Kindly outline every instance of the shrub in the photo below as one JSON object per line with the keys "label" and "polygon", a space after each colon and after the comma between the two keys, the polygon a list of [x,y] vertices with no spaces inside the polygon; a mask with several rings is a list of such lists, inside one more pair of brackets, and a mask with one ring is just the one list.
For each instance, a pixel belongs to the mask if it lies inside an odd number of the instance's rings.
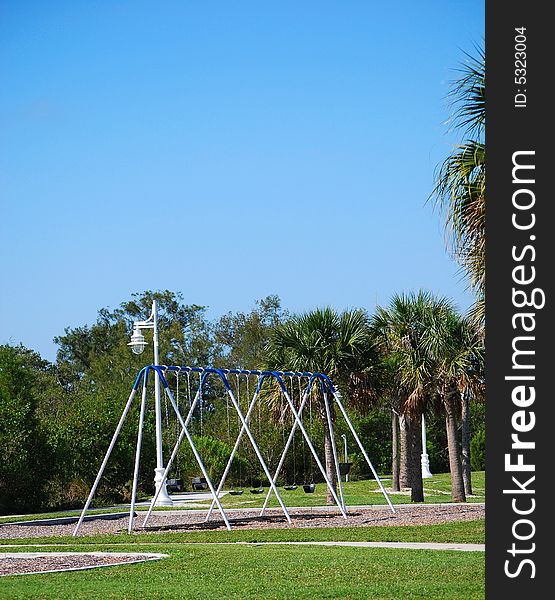
{"label": "shrub", "polygon": [[470,444],[470,459],[472,471],[480,471],[485,470],[485,430],[481,429],[476,432],[472,438]]}

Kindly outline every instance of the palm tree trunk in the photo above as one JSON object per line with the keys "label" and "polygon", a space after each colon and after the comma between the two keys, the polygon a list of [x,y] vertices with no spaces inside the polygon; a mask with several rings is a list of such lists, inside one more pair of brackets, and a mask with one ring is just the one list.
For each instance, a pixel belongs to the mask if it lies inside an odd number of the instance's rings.
{"label": "palm tree trunk", "polygon": [[454,405],[454,394],[448,393],[444,400],[447,439],[451,477],[452,497],[452,502],[466,502],[466,498],[462,473],[462,469],[458,446],[457,433],[456,409]]}
{"label": "palm tree trunk", "polygon": [[409,484],[411,488],[411,502],[423,502],[424,500],[421,464],[422,443],[421,434],[421,416],[417,417],[411,416],[408,420],[408,436],[409,459]]}
{"label": "palm tree trunk", "polygon": [[399,417],[397,412],[392,408],[392,491],[396,492],[400,491],[399,464]]}
{"label": "palm tree trunk", "polygon": [[400,454],[399,477],[399,482],[400,488],[406,488],[410,486],[409,477],[409,456],[410,454],[408,442],[408,430],[407,417],[403,414],[399,415],[400,435]]}
{"label": "palm tree trunk", "polygon": [[471,471],[470,458],[470,404],[469,395],[466,389],[461,394],[462,407],[461,414],[461,437],[462,471],[464,487],[466,496],[472,495]]}
{"label": "palm tree trunk", "polygon": [[[324,420],[324,442],[325,464],[326,473],[328,478],[332,484],[333,489],[337,494],[337,479],[334,461],[333,451],[330,431],[328,425],[327,420]],[[327,491],[326,502],[328,504],[334,504],[336,503],[328,487]]]}

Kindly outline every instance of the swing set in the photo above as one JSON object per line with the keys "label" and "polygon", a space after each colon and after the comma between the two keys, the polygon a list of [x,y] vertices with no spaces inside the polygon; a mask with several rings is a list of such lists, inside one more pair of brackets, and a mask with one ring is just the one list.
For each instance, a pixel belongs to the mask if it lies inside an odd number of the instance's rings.
{"label": "swing set", "polygon": [[[338,457],[331,414],[332,406],[337,406],[391,510],[396,511],[342,403],[340,394],[325,374],[318,373],[205,368],[185,366],[148,365],[139,372],[73,533],[77,536],[137,392],[141,388],[141,396],[128,529],[129,533],[133,532],[144,420],[146,410],[149,375],[155,373],[164,389],[166,401],[166,426],[169,430],[169,402],[176,419],[176,440],[164,471],[162,481],[167,481],[171,491],[180,491],[184,488],[178,471],[176,479],[167,480],[184,438],[187,440],[202,475],[192,479],[192,488],[209,490],[212,500],[204,521],[208,522],[216,506],[227,529],[231,531],[231,525],[220,500],[227,479],[241,447],[249,443],[260,466],[261,480],[257,486],[251,481],[250,493],[263,495],[262,475],[269,485],[260,515],[264,515],[271,497],[274,493],[287,522],[291,524],[291,518],[276,483],[284,467],[289,450],[293,447],[293,481],[283,486],[285,490],[294,490],[298,487],[295,458],[295,438],[300,434],[303,445],[303,472],[307,474],[305,454],[309,454],[310,465],[308,478],[302,483],[305,493],[315,493],[313,465],[317,468],[342,516],[348,518],[341,479],[343,469]],[[236,414],[238,432],[221,478],[216,487],[210,476],[204,459],[202,445],[199,452],[191,433],[195,422],[199,422],[201,435],[203,431],[205,406],[202,392],[213,377],[225,390],[228,443],[231,448],[233,434],[231,425],[233,410]],[[254,411],[258,408],[258,437],[260,442],[260,407],[264,397],[261,393],[264,387],[271,385],[277,389],[285,403],[283,426],[284,446],[276,468],[272,474],[251,428]],[[325,419],[330,435],[337,492],[325,469],[312,441],[312,396],[317,392],[322,399]],[[187,379],[188,406],[180,406],[180,378],[184,373]],[[241,460],[238,460],[239,484],[227,492],[233,495],[244,494]],[[161,491],[160,485],[151,502],[141,527],[146,527]],[[193,395],[191,377],[195,373],[199,382]],[[290,429],[286,440],[285,416],[290,416]],[[256,382],[252,399],[249,382],[254,377]],[[175,377],[175,396],[168,381]],[[308,409],[308,431],[305,425],[305,409]]]}

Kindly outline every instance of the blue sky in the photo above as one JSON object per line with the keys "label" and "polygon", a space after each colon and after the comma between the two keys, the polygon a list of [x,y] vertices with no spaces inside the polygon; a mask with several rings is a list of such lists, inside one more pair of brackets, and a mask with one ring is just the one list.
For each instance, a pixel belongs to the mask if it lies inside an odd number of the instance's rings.
{"label": "blue sky", "polygon": [[434,169],[458,140],[445,132],[449,109],[445,97],[465,53],[484,38],[484,0],[379,3],[368,1],[237,2],[141,1],[88,2],[38,1],[0,3],[0,261],[3,277],[0,298],[0,343],[23,343],[52,360],[56,355],[52,338],[70,327],[94,322],[99,307],[115,307],[135,292],[153,288],[182,291],[186,302],[207,305],[210,318],[229,311],[248,310],[257,299],[275,292],[289,310],[300,311],[323,305],[372,308],[387,303],[393,293],[424,288],[452,298],[464,310],[472,301],[454,263],[446,254],[440,217],[426,201],[433,185]]}

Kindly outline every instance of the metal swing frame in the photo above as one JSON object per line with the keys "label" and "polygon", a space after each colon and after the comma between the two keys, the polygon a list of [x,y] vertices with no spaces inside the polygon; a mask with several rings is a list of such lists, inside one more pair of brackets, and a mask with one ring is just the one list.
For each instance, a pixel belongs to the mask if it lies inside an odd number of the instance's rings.
{"label": "metal swing frame", "polygon": [[[342,516],[346,519],[347,513],[340,473],[330,405],[330,398],[339,409],[364,458],[371,470],[391,510],[395,512],[393,505],[342,403],[340,394],[326,374],[307,372],[271,371],[232,369],[223,369],[182,366],[148,365],[139,371],[108,448],[73,533],[77,536],[127,416],[142,382],[142,388],[128,529],[129,534],[133,531],[140,458],[149,375],[152,371],[161,384],[179,423],[181,430],[165,468],[162,481],[165,481],[185,436],[191,448],[196,461],[207,483],[212,499],[205,521],[210,519],[213,509],[217,507],[227,529],[231,531],[231,525],[219,498],[242,438],[246,433],[269,483],[269,489],[260,516],[264,515],[270,496],[274,493],[288,523],[292,523],[291,518],[276,483],[298,427],[330,492]],[[213,484],[203,460],[196,447],[188,428],[200,399],[205,381],[211,374],[219,377],[224,385],[227,395],[240,420],[241,428],[217,488]],[[260,393],[265,380],[276,380],[293,418],[293,425],[273,477],[249,426],[252,414],[257,402],[261,402]],[[303,411],[314,385],[320,385],[323,395],[326,419],[332,443],[332,451],[339,492],[338,496],[316,451],[302,420]],[[167,373],[173,373],[177,376],[181,373],[199,373],[199,384],[184,420],[166,378]],[[244,415],[227,376],[232,374],[239,376],[258,376],[258,381],[253,396]],[[300,404],[297,410],[283,380],[287,377],[298,378],[299,384],[304,378],[306,382]],[[146,527],[162,488],[158,486],[142,526]]]}

